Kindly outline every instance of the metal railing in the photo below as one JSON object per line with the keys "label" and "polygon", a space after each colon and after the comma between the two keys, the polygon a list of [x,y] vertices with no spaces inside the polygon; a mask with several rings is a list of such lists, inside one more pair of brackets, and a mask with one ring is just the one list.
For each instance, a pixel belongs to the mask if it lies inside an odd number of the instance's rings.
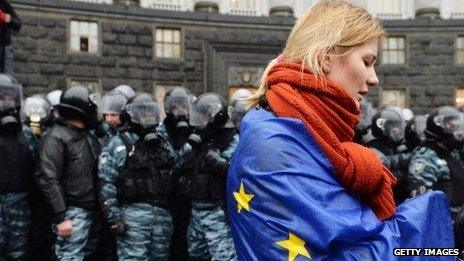
{"label": "metal railing", "polygon": [[176,11],[182,11],[184,10],[183,6],[176,4],[172,4],[154,3],[149,4],[151,5],[146,6],[146,8],[157,9],[161,10]]}
{"label": "metal railing", "polygon": [[256,10],[244,9],[231,9],[230,12],[230,14],[240,16],[258,16],[258,12]]}

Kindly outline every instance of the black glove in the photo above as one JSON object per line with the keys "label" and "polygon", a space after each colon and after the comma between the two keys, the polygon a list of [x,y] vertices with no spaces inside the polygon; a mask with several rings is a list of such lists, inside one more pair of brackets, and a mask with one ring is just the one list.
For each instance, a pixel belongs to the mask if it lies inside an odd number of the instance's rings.
{"label": "black glove", "polygon": [[188,137],[187,141],[192,147],[194,149],[198,149],[200,146],[202,142],[202,139],[200,135],[193,133]]}
{"label": "black glove", "polygon": [[152,132],[146,134],[144,138],[144,142],[150,146],[152,147],[156,147],[159,146],[163,139],[163,138],[156,133]]}
{"label": "black glove", "polygon": [[209,167],[213,168],[217,166],[221,161],[221,159],[222,159],[219,151],[215,149],[209,149],[205,156],[205,162]]}
{"label": "black glove", "polygon": [[205,156],[204,161],[206,166],[213,170],[213,171],[221,173],[227,173],[228,168],[229,164],[225,159],[221,157],[220,152],[219,150],[215,149],[210,149]]}
{"label": "black glove", "polygon": [[122,220],[113,220],[108,222],[110,227],[110,231],[116,235],[120,235],[125,233],[126,229],[126,228]]}

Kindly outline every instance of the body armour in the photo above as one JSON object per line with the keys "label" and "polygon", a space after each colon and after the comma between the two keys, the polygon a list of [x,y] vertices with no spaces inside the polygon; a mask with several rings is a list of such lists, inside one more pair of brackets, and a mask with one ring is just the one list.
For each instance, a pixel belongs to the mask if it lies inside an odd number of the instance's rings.
{"label": "body armour", "polygon": [[218,173],[218,170],[210,169],[205,161],[205,158],[209,150],[217,149],[222,154],[230,145],[234,141],[234,137],[236,133],[236,130],[232,128],[224,128],[219,130],[213,138],[208,141],[206,141],[199,147],[194,160],[191,165],[191,169],[190,173],[192,173],[189,183],[189,194],[193,201],[208,202],[216,202],[220,203],[225,201],[226,180],[227,176],[227,170],[223,173]]}
{"label": "body armour", "polygon": [[33,159],[30,151],[28,147],[27,141],[22,132],[20,132],[16,135],[0,135],[0,194],[18,192],[26,192],[30,190],[33,180],[34,171]]}
{"label": "body armour", "polygon": [[171,186],[171,172],[168,168],[171,164],[172,159],[167,151],[163,149],[163,142],[156,148],[150,148],[141,138],[133,144],[124,132],[120,136],[126,148],[127,154],[125,165],[122,172],[118,176],[116,184],[117,188],[117,198],[120,203],[125,204],[138,203],[142,202],[163,208],[167,208],[167,198],[169,194]]}
{"label": "body armour", "polygon": [[441,190],[449,197],[450,207],[461,207],[464,203],[464,168],[463,164],[458,155],[453,152],[446,151],[439,147],[435,144],[427,144],[424,146],[428,147],[436,152],[438,157],[445,161],[450,171],[449,175],[445,175],[436,182],[432,188],[434,190]]}

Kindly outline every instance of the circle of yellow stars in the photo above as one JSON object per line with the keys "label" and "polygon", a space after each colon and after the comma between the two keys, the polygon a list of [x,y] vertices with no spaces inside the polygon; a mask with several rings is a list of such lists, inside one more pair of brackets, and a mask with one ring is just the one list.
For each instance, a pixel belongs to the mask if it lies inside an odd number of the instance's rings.
{"label": "circle of yellow stars", "polygon": [[[294,261],[298,255],[306,257],[310,259],[312,258],[305,246],[306,242],[294,234],[290,232],[287,240],[279,241],[274,243],[288,251],[288,261]],[[237,204],[237,210],[239,214],[243,210],[250,212],[250,202],[254,197],[256,195],[246,193],[244,185],[241,180],[240,186],[238,192],[233,192],[233,195]]]}

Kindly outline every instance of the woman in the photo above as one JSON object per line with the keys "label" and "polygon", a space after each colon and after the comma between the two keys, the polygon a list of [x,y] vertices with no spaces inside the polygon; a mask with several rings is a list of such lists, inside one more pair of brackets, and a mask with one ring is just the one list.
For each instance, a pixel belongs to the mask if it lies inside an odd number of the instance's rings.
{"label": "woman", "polygon": [[396,179],[371,150],[352,142],[354,127],[359,120],[359,102],[367,93],[369,88],[379,83],[374,67],[380,42],[387,35],[380,24],[366,10],[341,0],[322,0],[299,18],[288,39],[282,54],[270,63],[265,71],[260,88],[251,99],[251,104],[262,107],[247,114],[242,122],[240,142],[229,170],[227,189],[228,211],[239,260],[293,260],[301,258],[331,259],[388,260],[395,259],[394,248],[431,247],[454,247],[451,224],[444,195],[435,191],[418,197],[396,208],[392,192]]}

